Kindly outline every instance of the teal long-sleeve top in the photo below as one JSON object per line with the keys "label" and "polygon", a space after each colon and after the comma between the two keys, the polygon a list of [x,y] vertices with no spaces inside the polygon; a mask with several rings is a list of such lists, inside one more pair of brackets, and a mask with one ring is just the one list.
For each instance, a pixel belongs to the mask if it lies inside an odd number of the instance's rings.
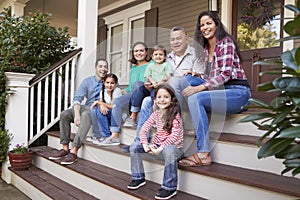
{"label": "teal long-sleeve top", "polygon": [[130,70],[130,75],[129,84],[127,88],[125,88],[125,90],[127,93],[131,92],[132,87],[133,83],[137,82],[135,81],[140,81],[145,82],[146,79],[144,75],[145,73],[145,71],[149,63],[146,63],[146,64],[139,66],[133,65],[131,69]]}

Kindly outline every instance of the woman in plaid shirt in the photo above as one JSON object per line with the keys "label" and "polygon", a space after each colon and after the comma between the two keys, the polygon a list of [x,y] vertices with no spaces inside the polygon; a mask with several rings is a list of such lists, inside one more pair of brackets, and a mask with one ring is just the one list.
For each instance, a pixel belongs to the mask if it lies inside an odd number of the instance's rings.
{"label": "woman in plaid shirt", "polygon": [[[224,28],[216,11],[206,11],[199,14],[195,34],[195,39],[204,49],[203,54],[206,68],[205,73],[200,76],[206,81],[198,86],[189,86],[182,91],[183,96],[187,97],[189,108],[196,132],[197,144],[197,153],[187,157],[178,162],[180,164],[186,166],[190,166],[211,165],[212,159],[209,153],[211,150],[209,142],[209,122],[207,112],[223,114],[224,115],[242,112],[242,107],[248,104],[248,101],[251,95],[248,82],[241,64],[240,56],[238,46],[235,40]],[[198,105],[196,109],[194,105]]]}

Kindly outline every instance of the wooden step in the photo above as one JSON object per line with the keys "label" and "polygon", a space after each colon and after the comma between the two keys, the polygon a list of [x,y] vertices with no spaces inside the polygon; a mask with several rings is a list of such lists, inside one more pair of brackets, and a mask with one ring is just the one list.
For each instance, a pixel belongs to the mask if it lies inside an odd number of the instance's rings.
{"label": "wooden step", "polygon": [[[214,163],[210,166],[194,167],[179,167],[180,170],[184,172],[189,172],[201,175],[212,177],[218,179],[224,180],[244,185],[258,188],[282,194],[298,197],[300,197],[300,180],[297,178],[281,176],[273,173],[265,172],[259,170],[247,169],[245,168],[218,163]],[[240,142],[246,144],[253,145],[256,143],[256,139],[251,136],[246,137],[233,134],[229,134],[223,133],[225,134],[218,139],[225,142]],[[85,142],[85,146],[92,146],[99,149],[123,155],[129,156],[129,154],[123,153],[122,146],[107,147],[103,147],[93,144],[89,142]],[[163,162],[156,159],[150,156],[143,158],[147,160],[152,163],[159,163],[163,166]],[[58,132],[52,132],[47,134],[58,137]]]}
{"label": "wooden step", "polygon": [[80,199],[89,200],[94,200],[98,199],[61,180],[38,168],[34,166],[31,166],[28,170],[18,171],[14,170],[10,168],[11,171],[26,181],[37,189],[42,192],[50,198],[56,200],[77,200],[75,199],[82,200]]}
{"label": "wooden step", "polygon": [[[160,187],[160,185],[151,181],[147,180],[147,185],[137,190],[128,190],[127,187],[128,183],[131,181],[131,177],[129,174],[116,170],[110,168],[84,159],[79,158],[78,161],[71,165],[65,165],[67,166],[60,165],[62,167],[69,169],[89,178],[93,179],[93,180],[106,185],[110,187],[131,195],[140,199],[153,199],[157,191]],[[37,155],[42,157],[46,159],[51,155],[57,153],[57,150],[46,146],[36,147],[31,148]],[[180,191],[178,191],[176,196],[172,199],[189,199],[193,200],[200,199],[198,200],[204,199],[181,191]],[[118,148],[111,148],[114,152]],[[59,164],[59,160],[53,162]],[[110,148],[107,148],[108,151]]]}

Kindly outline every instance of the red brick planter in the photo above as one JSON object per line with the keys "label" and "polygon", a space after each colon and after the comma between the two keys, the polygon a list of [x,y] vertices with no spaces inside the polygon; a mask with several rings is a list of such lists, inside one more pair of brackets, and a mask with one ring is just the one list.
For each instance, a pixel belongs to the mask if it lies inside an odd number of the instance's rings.
{"label": "red brick planter", "polygon": [[20,154],[9,152],[8,153],[9,159],[11,166],[14,170],[25,170],[29,168],[32,163],[33,153],[33,151],[29,150],[29,152],[24,154]]}

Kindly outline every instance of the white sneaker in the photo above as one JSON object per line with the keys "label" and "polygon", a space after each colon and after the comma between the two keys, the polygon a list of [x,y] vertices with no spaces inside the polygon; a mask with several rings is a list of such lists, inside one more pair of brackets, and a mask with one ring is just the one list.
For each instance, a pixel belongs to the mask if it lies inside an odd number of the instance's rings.
{"label": "white sneaker", "polygon": [[136,121],[135,120],[131,118],[127,118],[124,124],[122,125],[125,127],[132,127],[137,126]]}
{"label": "white sneaker", "polygon": [[102,138],[99,138],[93,141],[93,144],[97,144],[98,145],[106,139],[105,137],[100,137]]}
{"label": "white sneaker", "polygon": [[117,139],[111,138],[107,138],[101,142],[100,141],[98,145],[103,146],[119,145],[120,145],[120,139],[119,138]]}
{"label": "white sneaker", "polygon": [[99,138],[97,138],[93,136],[89,136],[91,137],[87,137],[86,140],[86,141],[91,142],[93,142],[97,140]]}

